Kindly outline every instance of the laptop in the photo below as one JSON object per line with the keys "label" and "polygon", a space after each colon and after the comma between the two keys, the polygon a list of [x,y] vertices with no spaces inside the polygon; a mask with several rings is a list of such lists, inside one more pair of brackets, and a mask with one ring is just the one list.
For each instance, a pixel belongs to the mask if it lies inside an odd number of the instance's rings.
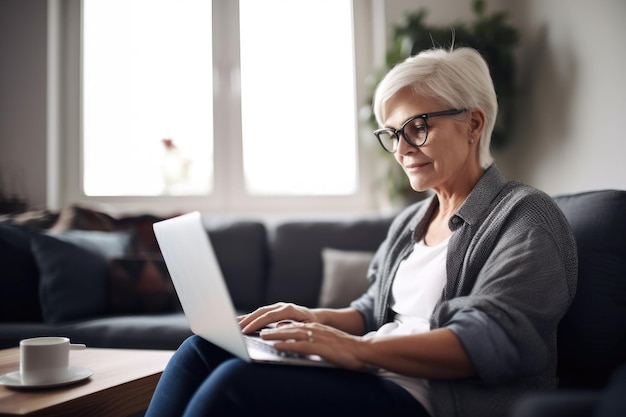
{"label": "laptop", "polygon": [[236,318],[236,313],[221,270],[200,213],[196,211],[155,223],[153,229],[179,299],[191,329],[194,333],[247,362],[255,362],[330,367],[335,366],[316,355],[302,355],[280,352],[273,348],[271,342],[263,341],[260,337],[242,334]]}

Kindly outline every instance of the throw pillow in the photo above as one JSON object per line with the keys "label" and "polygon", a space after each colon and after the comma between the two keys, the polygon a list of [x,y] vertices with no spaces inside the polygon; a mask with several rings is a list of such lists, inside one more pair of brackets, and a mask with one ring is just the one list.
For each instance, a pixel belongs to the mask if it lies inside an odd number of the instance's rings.
{"label": "throw pillow", "polygon": [[108,258],[122,257],[127,253],[130,247],[132,234],[126,231],[110,232],[97,231],[75,230],[68,230],[61,232],[49,232],[47,234],[58,239],[74,244],[92,252]]}
{"label": "throw pillow", "polygon": [[33,234],[31,241],[31,248],[40,272],[39,295],[44,322],[51,323],[59,323],[103,314],[106,310],[107,294],[107,276],[108,264],[105,257],[68,242],[43,234]]}
{"label": "throw pillow", "polygon": [[323,278],[319,301],[319,306],[327,308],[340,308],[349,306],[350,302],[356,299],[366,291],[369,285],[367,278],[367,272],[372,259],[375,254],[371,252],[355,251],[346,251],[329,248],[322,249],[323,271]]}
{"label": "throw pillow", "polygon": [[118,219],[115,226],[117,230],[124,230],[131,231],[133,235],[133,243],[132,252],[136,255],[149,255],[160,254],[160,250],[153,230],[153,224],[168,217],[161,217],[149,214],[122,217]]}
{"label": "throw pillow", "polygon": [[39,274],[35,260],[31,252],[30,245],[31,232],[22,227],[5,224],[0,224],[0,322],[41,321],[41,312],[38,295],[39,279]]}
{"label": "throw pillow", "polygon": [[61,209],[57,220],[50,230],[57,232],[75,229],[86,230],[109,231],[115,230],[115,218],[109,214],[86,207],[82,207],[77,205],[71,205]]}
{"label": "throw pillow", "polygon": [[110,260],[109,285],[109,314],[153,314],[180,311],[181,307],[164,261],[156,258],[141,257],[143,258],[122,258]]}
{"label": "throw pillow", "polygon": [[19,213],[0,215],[0,221],[6,223],[24,227],[26,228],[39,230],[48,229],[54,225],[58,218],[58,212],[47,209],[41,209]]}

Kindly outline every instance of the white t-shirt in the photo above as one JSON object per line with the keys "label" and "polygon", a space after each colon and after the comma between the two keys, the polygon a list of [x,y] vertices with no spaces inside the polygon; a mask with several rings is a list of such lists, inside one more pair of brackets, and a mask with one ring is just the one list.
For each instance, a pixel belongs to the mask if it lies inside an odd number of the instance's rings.
{"label": "white t-shirt", "polygon": [[[373,337],[388,335],[405,335],[425,332],[430,330],[429,320],[435,305],[439,300],[446,282],[446,260],[448,239],[434,246],[426,246],[423,240],[415,244],[412,253],[402,261],[397,271],[392,287],[392,297],[391,308],[396,314],[393,322],[388,323],[368,336]],[[432,416],[432,410],[428,395],[429,386],[427,380],[398,374],[381,369],[380,375],[397,383],[411,393],[427,410]]]}

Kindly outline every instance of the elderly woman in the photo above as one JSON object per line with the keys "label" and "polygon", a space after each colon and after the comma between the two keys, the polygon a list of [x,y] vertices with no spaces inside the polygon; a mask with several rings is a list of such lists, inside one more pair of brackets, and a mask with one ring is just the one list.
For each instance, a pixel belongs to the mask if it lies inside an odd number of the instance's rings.
{"label": "elderly woman", "polygon": [[511,404],[525,392],[550,389],[556,386],[556,327],[572,300],[576,288],[577,260],[574,238],[564,217],[548,195],[520,183],[506,181],[491,160],[490,140],[497,113],[497,100],[487,65],[475,49],[461,48],[451,51],[436,49],[425,51],[397,65],[384,78],[375,92],[374,112],[381,128],[373,132],[384,149],[393,154],[416,191],[433,190],[432,198],[409,207],[397,216],[370,266],[370,289],[345,309],[312,309],[285,303],[263,307],[238,319],[244,333],[251,333],[276,322],[283,325],[261,331],[262,338],[275,341],[276,350],[319,355],[338,368],[320,368],[250,364],[233,357],[195,335],[179,348],[159,383],[146,416],[271,415],[306,415],[481,416],[504,416]]}

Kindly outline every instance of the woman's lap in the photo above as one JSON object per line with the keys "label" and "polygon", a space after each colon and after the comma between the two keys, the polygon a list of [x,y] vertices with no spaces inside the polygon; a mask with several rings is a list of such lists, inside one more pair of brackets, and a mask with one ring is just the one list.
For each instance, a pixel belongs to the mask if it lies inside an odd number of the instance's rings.
{"label": "woman's lap", "polygon": [[372,374],[329,368],[287,366],[247,363],[194,335],[183,344],[165,370],[146,416],[165,416],[182,415],[186,409],[186,416],[253,415],[293,416],[320,415],[359,415],[428,416],[420,404],[405,390],[394,383]]}

